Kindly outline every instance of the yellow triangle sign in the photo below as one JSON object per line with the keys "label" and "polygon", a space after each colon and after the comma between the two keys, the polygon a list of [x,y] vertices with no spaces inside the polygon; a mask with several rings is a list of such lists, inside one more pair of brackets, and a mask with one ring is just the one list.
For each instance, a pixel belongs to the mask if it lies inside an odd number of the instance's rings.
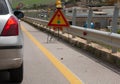
{"label": "yellow triangle sign", "polygon": [[61,9],[57,9],[57,10],[48,24],[48,26],[61,27],[69,27],[69,24],[61,11]]}

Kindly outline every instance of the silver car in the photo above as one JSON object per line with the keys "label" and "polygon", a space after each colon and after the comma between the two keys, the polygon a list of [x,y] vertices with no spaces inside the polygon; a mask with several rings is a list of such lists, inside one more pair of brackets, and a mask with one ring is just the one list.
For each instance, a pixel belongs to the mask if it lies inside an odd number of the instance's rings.
{"label": "silver car", "polygon": [[15,11],[13,12],[11,8],[8,0],[0,0],[0,71],[4,71],[5,70],[9,71],[10,75],[10,81],[15,82],[22,82],[23,76],[23,50],[22,52],[23,46],[23,40],[22,33],[20,27],[19,20],[21,17],[22,19],[24,15],[23,13],[19,11]]}

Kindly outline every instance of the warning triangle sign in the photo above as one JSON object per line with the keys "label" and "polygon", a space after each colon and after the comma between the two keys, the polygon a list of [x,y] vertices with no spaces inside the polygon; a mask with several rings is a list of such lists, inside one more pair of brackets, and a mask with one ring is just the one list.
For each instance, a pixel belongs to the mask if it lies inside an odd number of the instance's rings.
{"label": "warning triangle sign", "polygon": [[69,24],[61,11],[61,9],[57,9],[51,20],[49,21],[48,26],[61,27],[69,27]]}

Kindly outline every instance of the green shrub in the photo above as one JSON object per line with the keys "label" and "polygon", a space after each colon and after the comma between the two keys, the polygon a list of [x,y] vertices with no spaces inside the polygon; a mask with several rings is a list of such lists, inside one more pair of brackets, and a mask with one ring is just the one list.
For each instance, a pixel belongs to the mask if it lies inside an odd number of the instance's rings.
{"label": "green shrub", "polygon": [[120,29],[116,32],[119,34],[120,34]]}

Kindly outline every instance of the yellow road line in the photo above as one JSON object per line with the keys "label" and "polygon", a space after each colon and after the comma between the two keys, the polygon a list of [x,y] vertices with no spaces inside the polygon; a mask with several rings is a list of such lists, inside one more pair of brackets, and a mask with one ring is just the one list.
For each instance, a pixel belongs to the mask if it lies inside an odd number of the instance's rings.
{"label": "yellow road line", "polygon": [[45,55],[53,64],[65,77],[70,83],[71,84],[83,84],[81,80],[77,77],[64,65],[56,58],[53,54],[44,47],[41,43],[36,40],[38,39],[36,39],[25,29],[26,28],[22,26],[22,29],[27,36],[31,39],[36,46],[38,46],[38,47]]}

